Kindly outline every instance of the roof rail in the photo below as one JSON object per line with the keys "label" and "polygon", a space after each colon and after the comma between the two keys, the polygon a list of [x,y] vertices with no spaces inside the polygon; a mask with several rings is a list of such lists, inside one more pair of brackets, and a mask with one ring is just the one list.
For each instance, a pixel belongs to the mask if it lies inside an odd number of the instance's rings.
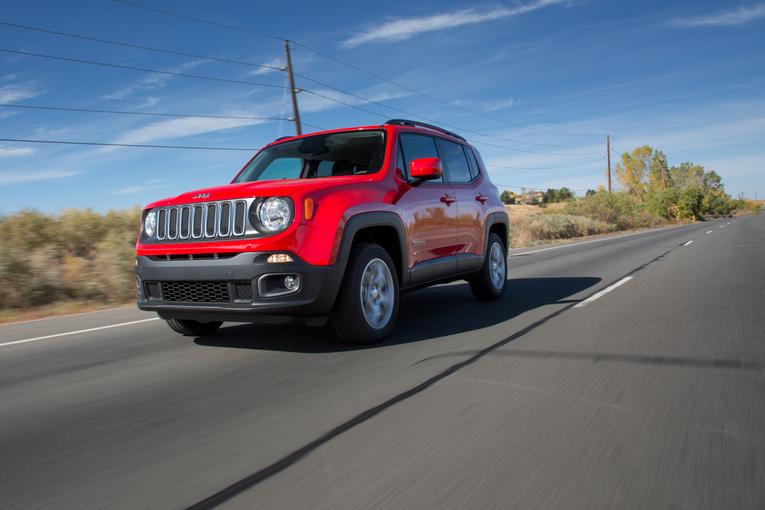
{"label": "roof rail", "polygon": [[387,121],[386,120],[385,125],[418,126],[436,130],[454,137],[463,141],[467,141],[465,138],[455,133],[440,127],[432,125],[427,123],[416,121],[404,119],[391,119]]}

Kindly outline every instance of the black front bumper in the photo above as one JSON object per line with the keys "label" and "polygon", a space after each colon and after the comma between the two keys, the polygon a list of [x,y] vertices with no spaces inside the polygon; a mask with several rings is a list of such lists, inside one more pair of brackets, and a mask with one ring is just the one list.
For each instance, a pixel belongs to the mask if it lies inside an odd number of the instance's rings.
{"label": "black front bumper", "polygon": [[[138,256],[136,270],[138,293],[137,305],[142,310],[159,312],[160,317],[204,321],[225,321],[244,322],[253,321],[265,316],[285,316],[318,317],[327,315],[332,309],[342,279],[343,271],[341,264],[330,266],[317,266],[306,263],[291,255],[294,261],[285,263],[269,263],[265,261],[270,253],[248,252],[237,254],[228,258],[185,259]],[[261,277],[279,274],[295,274],[300,276],[300,286],[297,291],[284,295],[269,297],[261,295],[267,290],[257,284]],[[212,288],[228,290],[229,299],[219,299],[213,292],[202,296],[178,293],[170,297],[169,289],[180,284],[198,289],[208,285]]]}

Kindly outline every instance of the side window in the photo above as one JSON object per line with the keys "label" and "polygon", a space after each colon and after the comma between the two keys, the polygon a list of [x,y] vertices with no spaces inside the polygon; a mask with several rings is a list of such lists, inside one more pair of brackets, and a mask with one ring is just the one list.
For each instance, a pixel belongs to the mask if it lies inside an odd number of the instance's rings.
{"label": "side window", "polygon": [[473,180],[480,174],[478,164],[475,158],[475,155],[471,149],[463,146],[467,159],[470,171],[471,177]]}
{"label": "side window", "polygon": [[438,149],[443,163],[446,167],[448,178],[450,182],[459,183],[467,183],[472,179],[466,158],[463,149],[462,145],[439,138],[437,138]]}
{"label": "side window", "polygon": [[[439,156],[433,137],[411,133],[402,133],[399,137],[399,148],[403,150],[404,168],[405,174],[408,178],[409,169],[409,165],[412,160],[422,158],[435,158]],[[428,181],[429,182],[444,182],[442,178]]]}
{"label": "side window", "polygon": [[408,179],[408,168],[406,164],[405,166],[403,152],[401,145],[397,149],[397,160],[396,164],[397,168],[401,171],[402,176],[404,179]]}
{"label": "side window", "polygon": [[486,172],[486,168],[482,158],[479,152],[473,148],[473,149],[468,152],[471,152],[474,156],[478,164],[479,172],[482,171]]}

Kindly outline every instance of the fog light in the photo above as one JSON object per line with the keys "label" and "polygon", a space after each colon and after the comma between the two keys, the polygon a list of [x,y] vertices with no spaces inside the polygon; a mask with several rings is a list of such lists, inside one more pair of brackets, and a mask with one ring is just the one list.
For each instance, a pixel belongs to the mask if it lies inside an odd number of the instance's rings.
{"label": "fog light", "polygon": [[284,277],[283,282],[284,288],[290,291],[294,291],[298,289],[299,283],[299,277],[296,275],[289,275]]}
{"label": "fog light", "polygon": [[287,254],[271,254],[267,259],[267,263],[284,263],[293,262],[293,258]]}

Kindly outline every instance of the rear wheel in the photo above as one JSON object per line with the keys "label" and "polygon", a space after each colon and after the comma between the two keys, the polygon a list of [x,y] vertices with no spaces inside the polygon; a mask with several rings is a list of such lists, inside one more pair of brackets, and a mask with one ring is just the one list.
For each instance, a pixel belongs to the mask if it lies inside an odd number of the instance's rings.
{"label": "rear wheel", "polygon": [[501,298],[505,291],[507,274],[507,260],[504,246],[498,234],[492,233],[489,238],[488,248],[485,260],[481,271],[469,281],[470,287],[473,294],[476,298],[483,301],[494,300]]}
{"label": "rear wheel", "polygon": [[398,280],[395,266],[386,250],[377,244],[362,243],[353,248],[346,272],[332,316],[332,324],[338,337],[346,343],[367,345],[379,342],[390,333],[395,325],[398,311],[399,293]]}
{"label": "rear wheel", "polygon": [[201,322],[192,320],[170,319],[165,319],[171,329],[185,336],[202,336],[209,335],[215,332],[223,323],[219,321],[209,322]]}

